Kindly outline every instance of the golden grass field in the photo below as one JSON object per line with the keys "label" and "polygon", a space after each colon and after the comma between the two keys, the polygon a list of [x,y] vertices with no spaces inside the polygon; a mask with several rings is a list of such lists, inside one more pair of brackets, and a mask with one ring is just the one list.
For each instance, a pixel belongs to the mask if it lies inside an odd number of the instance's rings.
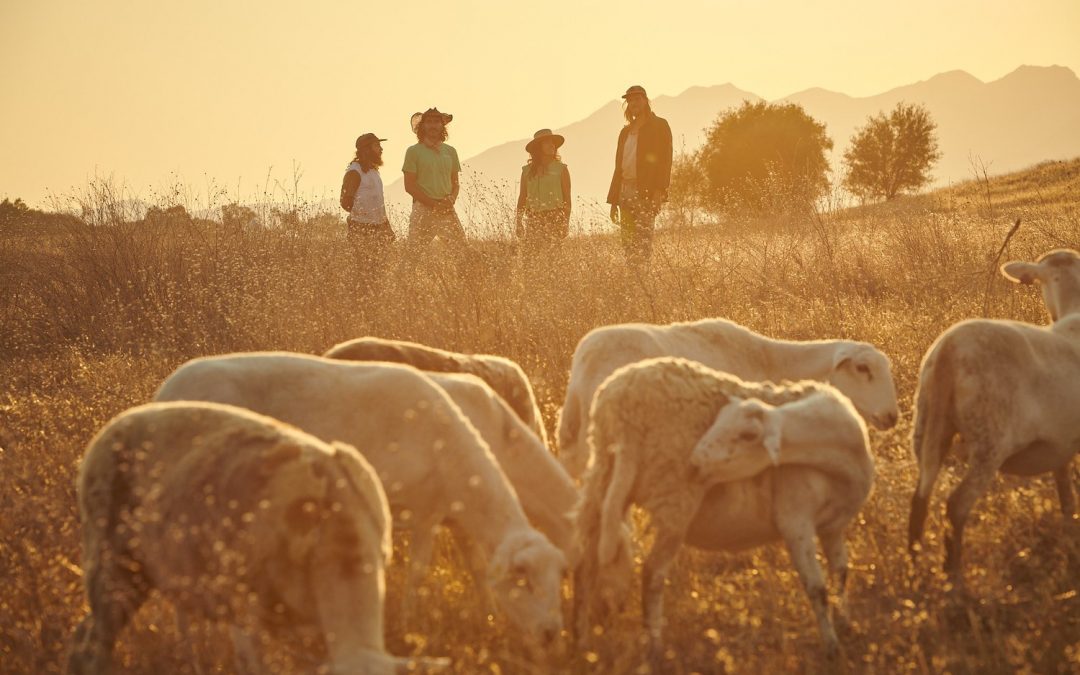
{"label": "golden grass field", "polygon": [[[1080,245],[1080,161],[1043,164],[1028,171],[880,205],[835,209],[781,222],[754,221],[662,230],[650,275],[629,273],[613,236],[574,237],[546,259],[530,259],[505,242],[480,242],[478,258],[460,269],[432,246],[429,259],[404,267],[394,251],[382,276],[370,284],[335,228],[227,228],[203,221],[180,224],[124,224],[104,192],[94,204],[94,225],[33,231],[0,228],[0,651],[0,673],[48,673],[62,670],[69,633],[84,613],[74,476],[85,445],[95,430],[125,408],[148,400],[158,383],[179,364],[195,355],[270,348],[319,354],[337,341],[368,334],[411,340],[459,351],[502,354],[519,362],[531,378],[552,432],[576,342],[594,326],[629,321],[668,322],[720,315],[770,336],[797,339],[840,337],[871,341],[891,357],[901,404],[901,422],[889,432],[870,431],[878,468],[874,493],[851,530],[850,629],[840,635],[845,648],[839,670],[851,672],[1080,672],[1080,522],[1063,523],[1051,479],[1000,479],[978,505],[965,535],[969,600],[951,597],[941,574],[944,497],[962,465],[948,467],[932,503],[925,554],[913,565],[906,552],[907,514],[917,469],[909,451],[912,398],[921,357],[936,336],[957,320],[982,316],[1048,322],[1037,290],[1011,285],[996,273],[1000,261],[1034,258],[1050,248]],[[671,672],[817,672],[827,668],[807,598],[781,544],[742,554],[708,554],[684,549],[670,580],[665,607]],[[387,646],[393,654],[449,655],[457,673],[634,673],[644,659],[637,603],[586,650],[567,649],[544,664],[532,664],[501,617],[484,614],[451,545],[443,545],[438,568],[418,591],[425,613],[407,626],[395,610],[404,576],[393,566],[389,575]],[[230,646],[224,632],[207,625],[181,638],[170,606],[156,599],[143,608],[116,648],[118,661],[130,673],[198,672],[230,672]],[[1022,223],[999,260],[997,255],[1016,218]]]}

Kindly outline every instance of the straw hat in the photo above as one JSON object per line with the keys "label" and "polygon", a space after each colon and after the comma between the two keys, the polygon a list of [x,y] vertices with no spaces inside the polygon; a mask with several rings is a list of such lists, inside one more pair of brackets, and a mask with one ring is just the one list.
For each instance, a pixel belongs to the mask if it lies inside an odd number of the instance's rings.
{"label": "straw hat", "polygon": [[441,116],[444,125],[448,124],[453,120],[453,115],[441,112],[434,107],[422,112],[416,112],[411,117],[411,127],[414,134],[418,131],[420,123],[426,118],[430,116]]}
{"label": "straw hat", "polygon": [[555,140],[555,148],[557,149],[563,145],[566,139],[561,135],[555,134],[549,129],[541,129],[535,133],[533,138],[525,147],[526,151],[531,154],[541,141],[550,138]]}

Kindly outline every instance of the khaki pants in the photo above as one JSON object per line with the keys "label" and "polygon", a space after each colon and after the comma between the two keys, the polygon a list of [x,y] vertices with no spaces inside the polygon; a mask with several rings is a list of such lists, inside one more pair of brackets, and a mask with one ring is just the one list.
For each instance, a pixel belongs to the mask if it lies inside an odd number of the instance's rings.
{"label": "khaki pants", "polygon": [[409,228],[406,243],[407,249],[411,251],[428,244],[437,236],[452,246],[459,248],[465,248],[467,244],[464,230],[456,213],[452,207],[446,210],[434,209],[414,200],[409,221]]}
{"label": "khaki pants", "polygon": [[621,186],[619,208],[619,220],[621,240],[628,262],[638,265],[648,263],[651,257],[653,236],[655,220],[661,204],[653,200],[640,198],[635,181],[623,181]]}

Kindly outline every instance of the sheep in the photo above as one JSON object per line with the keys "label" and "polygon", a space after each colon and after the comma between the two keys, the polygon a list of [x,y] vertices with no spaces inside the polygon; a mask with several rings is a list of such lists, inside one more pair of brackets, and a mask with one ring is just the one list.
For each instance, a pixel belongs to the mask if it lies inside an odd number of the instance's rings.
{"label": "sheep", "polygon": [[[576,516],[581,557],[575,571],[575,633],[585,635],[592,614],[613,612],[627,594],[629,544],[624,526],[627,509],[634,502],[649,512],[656,539],[644,562],[642,585],[643,619],[654,655],[661,640],[663,587],[669,566],[683,541],[704,549],[739,550],[782,538],[788,543],[820,617],[820,569],[814,568],[812,534],[816,530],[834,555],[837,569],[845,564],[841,531],[868,493],[873,464],[867,449],[865,426],[859,416],[841,423],[862,433],[848,430],[850,445],[862,449],[837,459],[841,477],[833,477],[810,466],[783,466],[764,472],[770,460],[767,452],[753,452],[754,461],[733,461],[725,468],[724,484],[707,489],[716,476],[703,477],[691,462],[697,447],[726,408],[744,398],[756,398],[776,406],[820,393],[844,401],[829,385],[808,381],[783,387],[748,383],[689,360],[665,357],[642,361],[617,370],[597,391],[591,413],[588,439],[593,451]],[[838,502],[832,481],[845,481],[849,475],[858,478]],[[829,649],[835,649],[835,635],[829,626],[822,629]]]}
{"label": "sheep", "polygon": [[575,349],[564,404],[559,414],[557,435],[559,456],[573,478],[579,478],[588,460],[588,447],[583,434],[593,396],[600,384],[620,366],[651,357],[674,356],[694,360],[716,370],[730,373],[747,381],[816,380],[828,382],[848,396],[866,420],[879,429],[892,428],[898,419],[896,394],[889,359],[871,344],[846,340],[790,341],[768,338],[727,320],[709,319],[695,322],[666,325],[626,324],[601,327],[586,334]]}
{"label": "sheep", "polygon": [[411,530],[409,585],[415,585],[431,559],[434,528],[444,522],[468,534],[487,557],[486,581],[511,621],[534,643],[548,643],[561,633],[561,579],[567,564],[564,555],[528,523],[515,493],[485,442],[444,391],[422,372],[406,365],[353,363],[300,354],[269,352],[197,358],[181,366],[159,387],[155,400],[206,400],[243,406],[295,425],[324,440],[340,440],[356,445],[373,465],[385,487],[396,525]]}
{"label": "sheep", "polygon": [[466,354],[447,351],[411,342],[372,337],[363,337],[337,344],[322,355],[327,358],[357,361],[380,361],[409,364],[423,371],[449,373],[466,373],[480,377],[505,400],[525,424],[529,426],[545,446],[549,447],[548,434],[533,389],[527,376],[516,362],[500,356],[480,354]]}
{"label": "sheep", "polygon": [[[830,617],[824,576],[816,558],[815,535],[820,539],[836,585],[841,615],[846,614],[847,551],[843,533],[871,493],[874,466],[865,424],[844,394],[825,384],[810,388],[803,398],[776,406],[754,399],[732,398],[693,450],[690,463],[709,484],[722,483],[710,491],[687,531],[687,542],[696,547],[713,550],[735,550],[754,546],[765,540],[783,540],[799,573],[814,612],[828,656],[836,656],[840,646]],[[752,475],[771,466],[776,466],[761,477],[735,483],[727,482],[732,475]],[[743,464],[756,459],[759,471]],[[795,392],[806,386],[804,382],[793,385]]]}
{"label": "sheep", "polygon": [[573,520],[571,515],[579,496],[576,486],[563,467],[535,434],[496,392],[481,379],[473,375],[452,373],[426,373],[432,380],[444,389],[486,441],[517,494],[526,516],[556,547],[563,551],[572,566],[575,554]]}
{"label": "sheep", "polygon": [[966,474],[948,497],[945,570],[956,590],[964,589],[961,556],[963,529],[977,499],[987,491],[996,472],[1020,475],[1054,472],[1062,514],[1070,520],[1077,510],[1070,473],[1072,460],[1080,449],[1080,420],[1075,413],[1080,396],[1080,252],[1061,248],[1044,254],[1036,263],[1013,261],[1000,268],[1007,279],[1024,285],[1039,282],[1052,325],[1047,327],[1006,320],[975,319],[961,322],[947,329],[931,346],[923,359],[916,394],[912,449],[919,467],[917,486],[912,499],[909,527],[909,546],[913,556],[922,537],[930,497],[944,459],[958,435],[969,459]]}
{"label": "sheep", "polygon": [[[230,623],[236,633],[261,635],[264,644],[272,640],[305,649],[294,658],[314,658],[331,672],[381,674],[445,666],[446,660],[398,659],[385,653],[383,630],[384,571],[390,552],[389,512],[383,489],[367,461],[354,448],[337,442],[328,444],[270,418],[228,405],[184,402],[148,404],[125,411],[109,422],[89,443],[78,474],[77,493],[83,529],[83,568],[89,611],[76,630],[69,662],[69,673],[111,673],[115,640],[153,590],[157,590],[182,613]],[[265,671],[270,665],[263,653],[255,669]]]}

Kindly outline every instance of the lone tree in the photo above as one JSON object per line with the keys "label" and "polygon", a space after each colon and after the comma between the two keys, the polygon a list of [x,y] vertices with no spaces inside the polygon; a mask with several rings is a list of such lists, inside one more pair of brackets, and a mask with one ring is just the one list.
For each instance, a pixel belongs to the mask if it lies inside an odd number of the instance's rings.
{"label": "lone tree", "polygon": [[723,112],[706,131],[706,142],[697,154],[697,162],[706,180],[706,204],[717,210],[734,207],[746,207],[762,211],[784,210],[793,205],[804,205],[822,195],[829,187],[827,175],[829,166],[825,153],[833,147],[833,141],[826,135],[825,125],[812,119],[800,105],[744,101],[741,107]]}
{"label": "lone tree", "polygon": [[900,103],[889,114],[883,113],[869,118],[865,126],[857,130],[843,159],[847,172],[843,183],[851,192],[863,199],[882,198],[890,201],[902,192],[917,190],[930,182],[929,170],[940,157],[935,131],[936,125],[923,105]]}

